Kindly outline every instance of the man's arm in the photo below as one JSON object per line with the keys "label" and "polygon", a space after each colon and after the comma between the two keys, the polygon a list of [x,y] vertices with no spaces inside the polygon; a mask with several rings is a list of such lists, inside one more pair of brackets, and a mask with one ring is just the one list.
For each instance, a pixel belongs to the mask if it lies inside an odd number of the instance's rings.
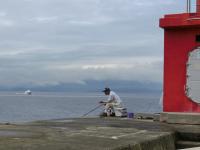
{"label": "man's arm", "polygon": [[106,105],[108,103],[104,101],[103,101],[98,102],[102,105]]}
{"label": "man's arm", "polygon": [[110,95],[109,96],[107,101],[100,101],[99,103],[105,104],[110,103],[115,103],[115,98],[112,94]]}
{"label": "man's arm", "polygon": [[107,103],[111,103],[115,102],[113,99],[112,100],[108,100]]}
{"label": "man's arm", "polygon": [[99,103],[105,104],[108,103],[112,103],[116,101],[113,100],[110,100],[106,101],[100,101]]}

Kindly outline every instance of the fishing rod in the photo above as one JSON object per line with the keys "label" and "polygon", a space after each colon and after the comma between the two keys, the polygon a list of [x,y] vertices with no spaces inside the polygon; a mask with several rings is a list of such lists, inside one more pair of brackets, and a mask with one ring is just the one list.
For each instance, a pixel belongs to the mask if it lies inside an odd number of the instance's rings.
{"label": "fishing rod", "polygon": [[84,117],[90,113],[94,111],[103,105],[104,104],[101,104],[99,105],[88,112],[83,115],[82,117]]}

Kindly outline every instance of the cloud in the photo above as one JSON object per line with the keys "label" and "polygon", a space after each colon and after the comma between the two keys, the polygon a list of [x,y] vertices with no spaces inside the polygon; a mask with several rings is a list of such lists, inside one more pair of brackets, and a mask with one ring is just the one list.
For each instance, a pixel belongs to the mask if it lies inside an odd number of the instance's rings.
{"label": "cloud", "polygon": [[4,1],[0,0],[1,4],[0,9],[0,29],[1,33],[0,38],[0,85],[16,85],[33,84],[38,85],[53,84],[57,84],[61,82],[73,82],[84,83],[84,81],[90,79],[103,80],[107,79],[126,80],[132,80],[162,82],[163,44],[163,31],[158,26],[159,18],[166,14],[171,13],[184,12],[184,7],[182,1],[167,0],[169,1],[157,0],[152,1],[144,0],[50,0],[42,0],[38,1],[32,0]]}
{"label": "cloud", "polygon": [[34,21],[41,23],[47,23],[52,21],[56,21],[58,17],[56,16],[44,17],[40,16],[42,17],[36,17],[32,19],[29,20]]}
{"label": "cloud", "polygon": [[102,16],[94,16],[94,17],[87,19],[89,18],[81,19],[73,20],[69,20],[69,24],[76,25],[85,25],[83,26],[88,25],[97,25],[97,26],[111,23],[115,20],[114,19],[110,17]]}
{"label": "cloud", "polygon": [[0,26],[6,27],[10,27],[14,25],[14,23],[12,21],[8,20],[0,20]]}
{"label": "cloud", "polygon": [[5,17],[6,16],[6,12],[1,12],[0,10],[0,17]]}

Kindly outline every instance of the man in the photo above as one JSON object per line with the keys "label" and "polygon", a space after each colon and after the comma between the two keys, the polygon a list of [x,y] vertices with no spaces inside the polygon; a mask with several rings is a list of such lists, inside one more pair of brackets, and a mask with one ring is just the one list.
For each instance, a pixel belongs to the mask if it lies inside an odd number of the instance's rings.
{"label": "man", "polygon": [[114,92],[109,89],[111,88],[106,88],[101,92],[104,92],[108,97],[107,101],[100,101],[99,103],[103,104],[104,106],[105,104],[105,109],[104,114],[105,112],[107,116],[115,116],[115,109],[118,108],[122,108],[122,102],[119,96]]}

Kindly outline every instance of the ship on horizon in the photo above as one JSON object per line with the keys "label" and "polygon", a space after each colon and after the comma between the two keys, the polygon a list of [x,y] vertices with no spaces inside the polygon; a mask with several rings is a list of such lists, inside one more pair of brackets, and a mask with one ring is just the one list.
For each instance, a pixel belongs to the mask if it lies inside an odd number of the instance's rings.
{"label": "ship on horizon", "polygon": [[32,93],[30,90],[26,90],[24,93],[24,94],[29,95],[33,94]]}

